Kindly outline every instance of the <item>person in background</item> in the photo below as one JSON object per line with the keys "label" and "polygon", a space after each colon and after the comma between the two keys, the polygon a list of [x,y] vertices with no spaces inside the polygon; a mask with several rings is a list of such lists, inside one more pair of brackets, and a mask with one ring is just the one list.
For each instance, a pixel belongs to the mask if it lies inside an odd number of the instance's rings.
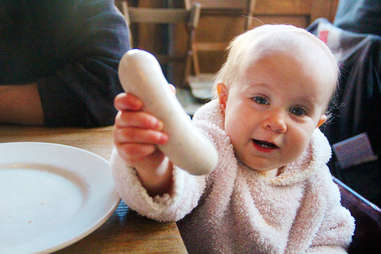
{"label": "person in background", "polygon": [[331,156],[330,144],[318,128],[327,120],[326,109],[335,90],[338,77],[338,68],[336,60],[326,45],[317,38],[303,29],[288,25],[264,25],[244,33],[232,41],[226,62],[218,73],[216,82],[217,98],[208,103],[198,110],[192,120],[195,125],[215,146],[219,156],[218,166],[209,174],[202,176],[191,175],[175,165],[157,148],[157,144],[165,144],[171,137],[162,131],[164,124],[152,114],[142,111],[143,103],[133,94],[122,93],[115,98],[115,105],[119,111],[115,121],[114,138],[115,148],[112,153],[111,164],[117,190],[128,206],[144,216],[160,221],[176,221],[189,253],[345,253],[354,232],[354,219],[340,203],[340,193],[326,164]]}
{"label": "person in background", "polygon": [[363,0],[340,0],[333,24],[324,18],[317,19],[306,29],[326,42],[339,63],[341,75],[339,82],[336,101],[330,111],[333,116],[332,121],[324,126],[323,132],[334,149],[334,155],[329,164],[332,174],[365,198],[381,208],[381,121],[379,121],[381,108],[381,28],[381,1]]}
{"label": "person in background", "polygon": [[113,124],[116,111],[113,105],[114,97],[122,91],[117,74],[118,63],[123,54],[129,49],[128,38],[128,28],[122,16],[115,6],[113,0],[41,0],[37,1],[23,0],[5,0],[0,3],[0,123],[26,124],[54,126],[84,126],[89,127]]}
{"label": "person in background", "polygon": [[370,34],[381,36],[381,28],[380,30],[381,22],[380,16],[381,10],[381,2],[372,0],[340,0],[334,21],[334,25],[341,29],[355,33]]}

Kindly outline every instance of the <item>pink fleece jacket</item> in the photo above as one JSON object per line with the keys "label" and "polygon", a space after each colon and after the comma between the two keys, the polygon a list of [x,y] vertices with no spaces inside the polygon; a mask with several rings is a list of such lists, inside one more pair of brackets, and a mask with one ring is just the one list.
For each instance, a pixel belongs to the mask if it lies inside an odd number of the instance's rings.
{"label": "pink fleece jacket", "polygon": [[230,140],[223,130],[223,122],[217,101],[214,100],[201,108],[194,117],[194,122],[215,145],[219,154],[219,165],[208,176],[193,176],[178,168],[174,170],[174,187],[172,193],[151,198],[141,184],[134,169],[127,166],[114,149],[111,160],[116,187],[121,197],[130,208],[147,217],[160,221],[177,221],[180,231],[189,253],[294,253],[320,253],[324,254],[345,253],[354,231],[354,220],[347,209],[341,206],[339,190],[332,180],[329,170],[326,165],[331,155],[330,145],[324,135],[317,129],[314,133],[307,151],[296,161],[287,166],[279,176],[266,177],[248,168],[239,162],[235,156]]}

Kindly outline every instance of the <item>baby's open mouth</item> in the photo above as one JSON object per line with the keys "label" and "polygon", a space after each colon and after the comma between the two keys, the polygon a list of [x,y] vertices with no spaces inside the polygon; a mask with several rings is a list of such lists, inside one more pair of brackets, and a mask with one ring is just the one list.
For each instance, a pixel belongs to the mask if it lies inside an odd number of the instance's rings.
{"label": "baby's open mouth", "polygon": [[278,146],[272,143],[265,141],[254,139],[253,140],[254,144],[263,148],[268,149],[275,149],[279,148]]}

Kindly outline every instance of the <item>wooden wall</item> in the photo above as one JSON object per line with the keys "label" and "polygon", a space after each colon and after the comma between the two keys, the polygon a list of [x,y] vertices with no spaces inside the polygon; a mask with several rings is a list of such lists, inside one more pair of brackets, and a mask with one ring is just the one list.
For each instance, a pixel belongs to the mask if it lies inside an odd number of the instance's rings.
{"label": "wooden wall", "polygon": [[[256,0],[253,12],[252,21],[252,28],[261,24],[276,23],[283,23],[292,24],[301,27],[306,27],[317,18],[324,17],[333,22],[336,11],[338,0]],[[203,2],[222,2],[222,0],[193,0],[201,3],[201,15],[199,25],[196,32],[196,42],[227,42],[244,31],[245,16],[227,12],[210,10],[203,8]],[[168,42],[168,33],[163,35],[162,27],[155,27],[147,25],[143,27],[132,27],[131,29],[137,38],[135,47],[143,48],[151,51],[162,50],[168,47],[174,52],[180,54],[185,51],[186,34],[183,27],[178,27],[172,28],[170,40]],[[201,72],[216,72],[220,67],[224,61],[225,54],[222,50],[210,52],[200,51],[198,55],[200,60],[200,68]],[[131,6],[154,7],[173,7],[184,8],[184,1],[178,0],[127,0]],[[168,74],[168,79],[174,84],[183,84],[182,71],[183,66],[177,65],[170,68]],[[246,2],[246,0],[223,0],[225,4],[231,3]]]}

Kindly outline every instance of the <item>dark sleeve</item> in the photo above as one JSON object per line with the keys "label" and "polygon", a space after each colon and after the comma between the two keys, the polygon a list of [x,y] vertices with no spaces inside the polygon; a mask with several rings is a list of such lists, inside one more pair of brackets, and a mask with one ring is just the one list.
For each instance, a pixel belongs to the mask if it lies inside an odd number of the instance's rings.
{"label": "dark sleeve", "polygon": [[344,30],[359,33],[367,33],[372,34],[381,35],[381,28],[380,30],[381,22],[380,16],[381,14],[381,1],[367,0],[340,0],[339,3],[334,22],[334,25]]}
{"label": "dark sleeve", "polygon": [[[52,75],[38,81],[38,87],[44,113],[45,124],[49,126],[83,126],[87,127],[109,125],[113,123],[116,111],[113,105],[114,96],[122,91],[117,74],[119,61],[123,54],[129,49],[128,38],[128,29],[123,17],[114,5],[112,0],[80,0],[72,2],[72,6],[63,10],[70,10],[57,28],[51,39],[56,41],[54,45],[58,45],[55,51],[66,64]],[[70,3],[66,0],[61,2]]]}

